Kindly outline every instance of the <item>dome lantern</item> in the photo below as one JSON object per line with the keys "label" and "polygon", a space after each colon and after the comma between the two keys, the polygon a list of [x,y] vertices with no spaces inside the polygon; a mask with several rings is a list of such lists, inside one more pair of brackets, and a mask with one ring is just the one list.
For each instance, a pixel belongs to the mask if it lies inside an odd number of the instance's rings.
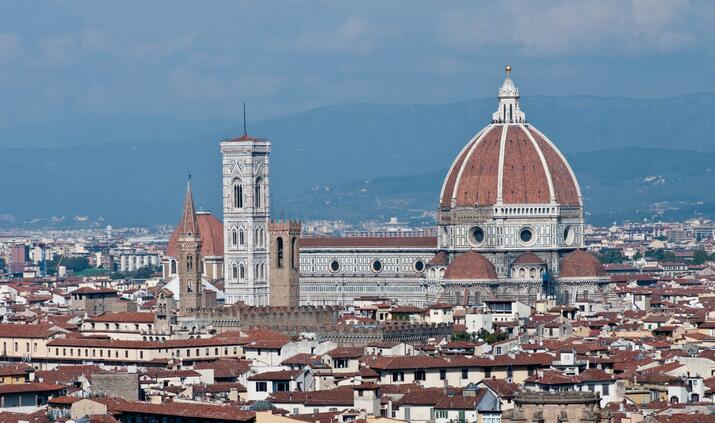
{"label": "dome lantern", "polygon": [[510,76],[512,69],[510,65],[507,65],[505,69],[506,77],[499,91],[498,97],[499,101],[498,109],[493,115],[492,123],[526,123],[525,113],[521,111],[519,104],[519,91],[512,80]]}

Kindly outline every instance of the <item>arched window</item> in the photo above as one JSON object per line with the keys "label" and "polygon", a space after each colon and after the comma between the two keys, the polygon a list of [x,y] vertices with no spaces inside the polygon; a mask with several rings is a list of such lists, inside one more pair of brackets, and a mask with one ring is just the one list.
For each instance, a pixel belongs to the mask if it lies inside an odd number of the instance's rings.
{"label": "arched window", "polygon": [[243,208],[243,189],[240,180],[238,180],[234,182],[233,190],[234,208]]}
{"label": "arched window", "polygon": [[171,260],[170,263],[170,273],[172,274],[176,274],[177,272],[176,264],[176,260]]}
{"label": "arched window", "polygon": [[276,247],[277,267],[282,269],[283,265],[283,259],[284,251],[283,238],[279,236],[276,240]]}
{"label": "arched window", "polygon": [[291,266],[293,269],[297,269],[298,260],[297,259],[297,253],[298,255],[297,248],[297,238],[293,237],[291,241]]}
{"label": "arched window", "polygon": [[238,235],[236,229],[233,229],[232,232],[232,245],[235,247],[238,243]]}
{"label": "arched window", "polygon": [[262,263],[261,266],[261,276],[264,281],[266,277],[265,268],[265,263]]}
{"label": "arched window", "polygon": [[520,268],[519,271],[519,278],[524,278],[526,277],[526,273],[524,268]]}
{"label": "arched window", "polygon": [[259,278],[260,272],[260,266],[257,262],[255,265],[255,272],[254,277],[257,279],[261,279]]}
{"label": "arched window", "polygon": [[188,280],[190,281],[187,281],[187,292],[193,292],[193,285],[192,281]]}
{"label": "arched window", "polygon": [[239,279],[244,279],[245,277],[245,269],[243,264],[240,264],[239,267]]}
{"label": "arched window", "polygon": [[263,178],[259,177],[255,179],[254,194],[254,207],[257,208],[261,208],[262,206],[262,179]]}
{"label": "arched window", "polygon": [[244,231],[243,229],[239,229],[239,245],[242,246],[245,244],[245,240]]}
{"label": "arched window", "polygon": [[536,277],[536,270],[535,268],[531,268],[530,271],[530,277],[531,279],[535,279]]}
{"label": "arched window", "polygon": [[205,270],[204,263],[203,259],[202,259],[200,260],[199,261],[199,270],[201,274],[204,274],[204,268]]}
{"label": "arched window", "polygon": [[237,279],[238,277],[238,268],[236,264],[233,264],[232,267],[232,277],[233,279]]}
{"label": "arched window", "polygon": [[193,267],[193,258],[191,255],[187,255],[186,260],[186,271],[191,271]]}
{"label": "arched window", "polygon": [[262,227],[260,230],[260,242],[261,246],[265,246],[265,231]]}

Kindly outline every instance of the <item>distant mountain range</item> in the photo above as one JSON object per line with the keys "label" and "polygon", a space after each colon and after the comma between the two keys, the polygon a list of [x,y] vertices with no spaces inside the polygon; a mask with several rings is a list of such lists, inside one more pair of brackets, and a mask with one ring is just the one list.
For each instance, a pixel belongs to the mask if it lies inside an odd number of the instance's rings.
{"label": "distant mountain range", "polygon": [[[192,172],[197,205],[210,210],[221,210],[219,140],[242,133],[240,124],[225,119],[190,121],[161,118],[111,118],[67,121],[21,128],[0,128],[0,225],[49,224],[54,215],[56,225],[73,224],[72,216],[84,216],[116,225],[146,225],[178,221],[187,172]],[[249,123],[249,134],[271,138],[273,143],[271,180],[274,212],[306,219],[335,218],[357,221],[398,216],[414,222],[429,222],[447,166],[469,138],[488,122],[497,100],[480,99],[466,102],[435,105],[399,105],[347,104],[330,106],[280,118]],[[553,140],[570,161],[581,184],[590,221],[602,224],[615,220],[653,218],[678,218],[700,214],[715,215],[715,194],[712,183],[715,154],[715,93],[660,99],[609,98],[585,96],[559,97],[535,96],[521,100],[528,119]]]}

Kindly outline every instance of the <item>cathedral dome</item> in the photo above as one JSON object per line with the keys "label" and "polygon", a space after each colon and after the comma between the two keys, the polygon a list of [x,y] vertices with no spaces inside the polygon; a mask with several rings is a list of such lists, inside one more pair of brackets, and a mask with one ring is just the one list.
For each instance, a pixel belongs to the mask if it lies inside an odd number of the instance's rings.
{"label": "cathedral dome", "polygon": [[[208,212],[197,212],[196,214],[200,236],[202,241],[201,252],[201,257],[223,256],[224,252],[223,226],[222,222]],[[170,237],[167,247],[166,255],[172,257],[176,257],[179,232],[178,225]]]}
{"label": "cathedral dome", "polygon": [[525,115],[519,105],[519,92],[509,75],[511,68],[507,68],[507,77],[499,92],[499,106],[490,125],[484,128],[471,139],[454,160],[444,181],[440,198],[440,209],[504,205],[556,204],[563,206],[581,207],[581,197],[578,183],[566,159],[547,137],[526,121]]}
{"label": "cathedral dome", "polygon": [[554,203],[565,206],[581,206],[579,187],[568,163],[556,147],[542,134],[532,126],[527,124],[491,124],[477,134],[460,153],[452,164],[443,185],[440,204],[441,208],[460,207],[491,206],[497,204],[545,204]]}
{"label": "cathedral dome", "polygon": [[494,266],[487,258],[480,254],[473,251],[467,251],[467,252],[457,255],[452,262],[447,268],[444,277],[445,279],[466,280],[483,280],[481,279],[492,280],[497,279],[497,275]]}
{"label": "cathedral dome", "polygon": [[591,253],[584,250],[575,250],[564,257],[564,258],[561,264],[560,278],[567,278],[592,277],[603,277],[607,275],[603,265],[597,257]]}

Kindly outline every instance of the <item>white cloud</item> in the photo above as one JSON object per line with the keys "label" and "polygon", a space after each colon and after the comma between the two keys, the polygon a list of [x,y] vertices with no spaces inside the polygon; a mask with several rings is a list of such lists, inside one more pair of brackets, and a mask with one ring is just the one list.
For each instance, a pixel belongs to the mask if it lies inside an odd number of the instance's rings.
{"label": "white cloud", "polygon": [[584,54],[591,50],[607,50],[616,53],[671,51],[688,46],[695,39],[684,19],[691,5],[687,0],[633,0],[629,2],[614,0],[598,0],[538,2],[513,0],[488,9],[484,7],[468,9],[460,8],[448,10],[440,16],[436,34],[444,42],[452,47],[466,51],[475,51],[492,47],[515,48],[519,53],[537,56],[555,56],[565,54]]}
{"label": "white cloud", "polygon": [[315,30],[305,33],[298,37],[297,42],[297,46],[303,50],[319,52],[330,52],[360,54],[365,54],[370,52],[374,47],[381,32],[377,29],[372,27],[362,18],[355,16],[350,16],[338,26],[334,28]]}

